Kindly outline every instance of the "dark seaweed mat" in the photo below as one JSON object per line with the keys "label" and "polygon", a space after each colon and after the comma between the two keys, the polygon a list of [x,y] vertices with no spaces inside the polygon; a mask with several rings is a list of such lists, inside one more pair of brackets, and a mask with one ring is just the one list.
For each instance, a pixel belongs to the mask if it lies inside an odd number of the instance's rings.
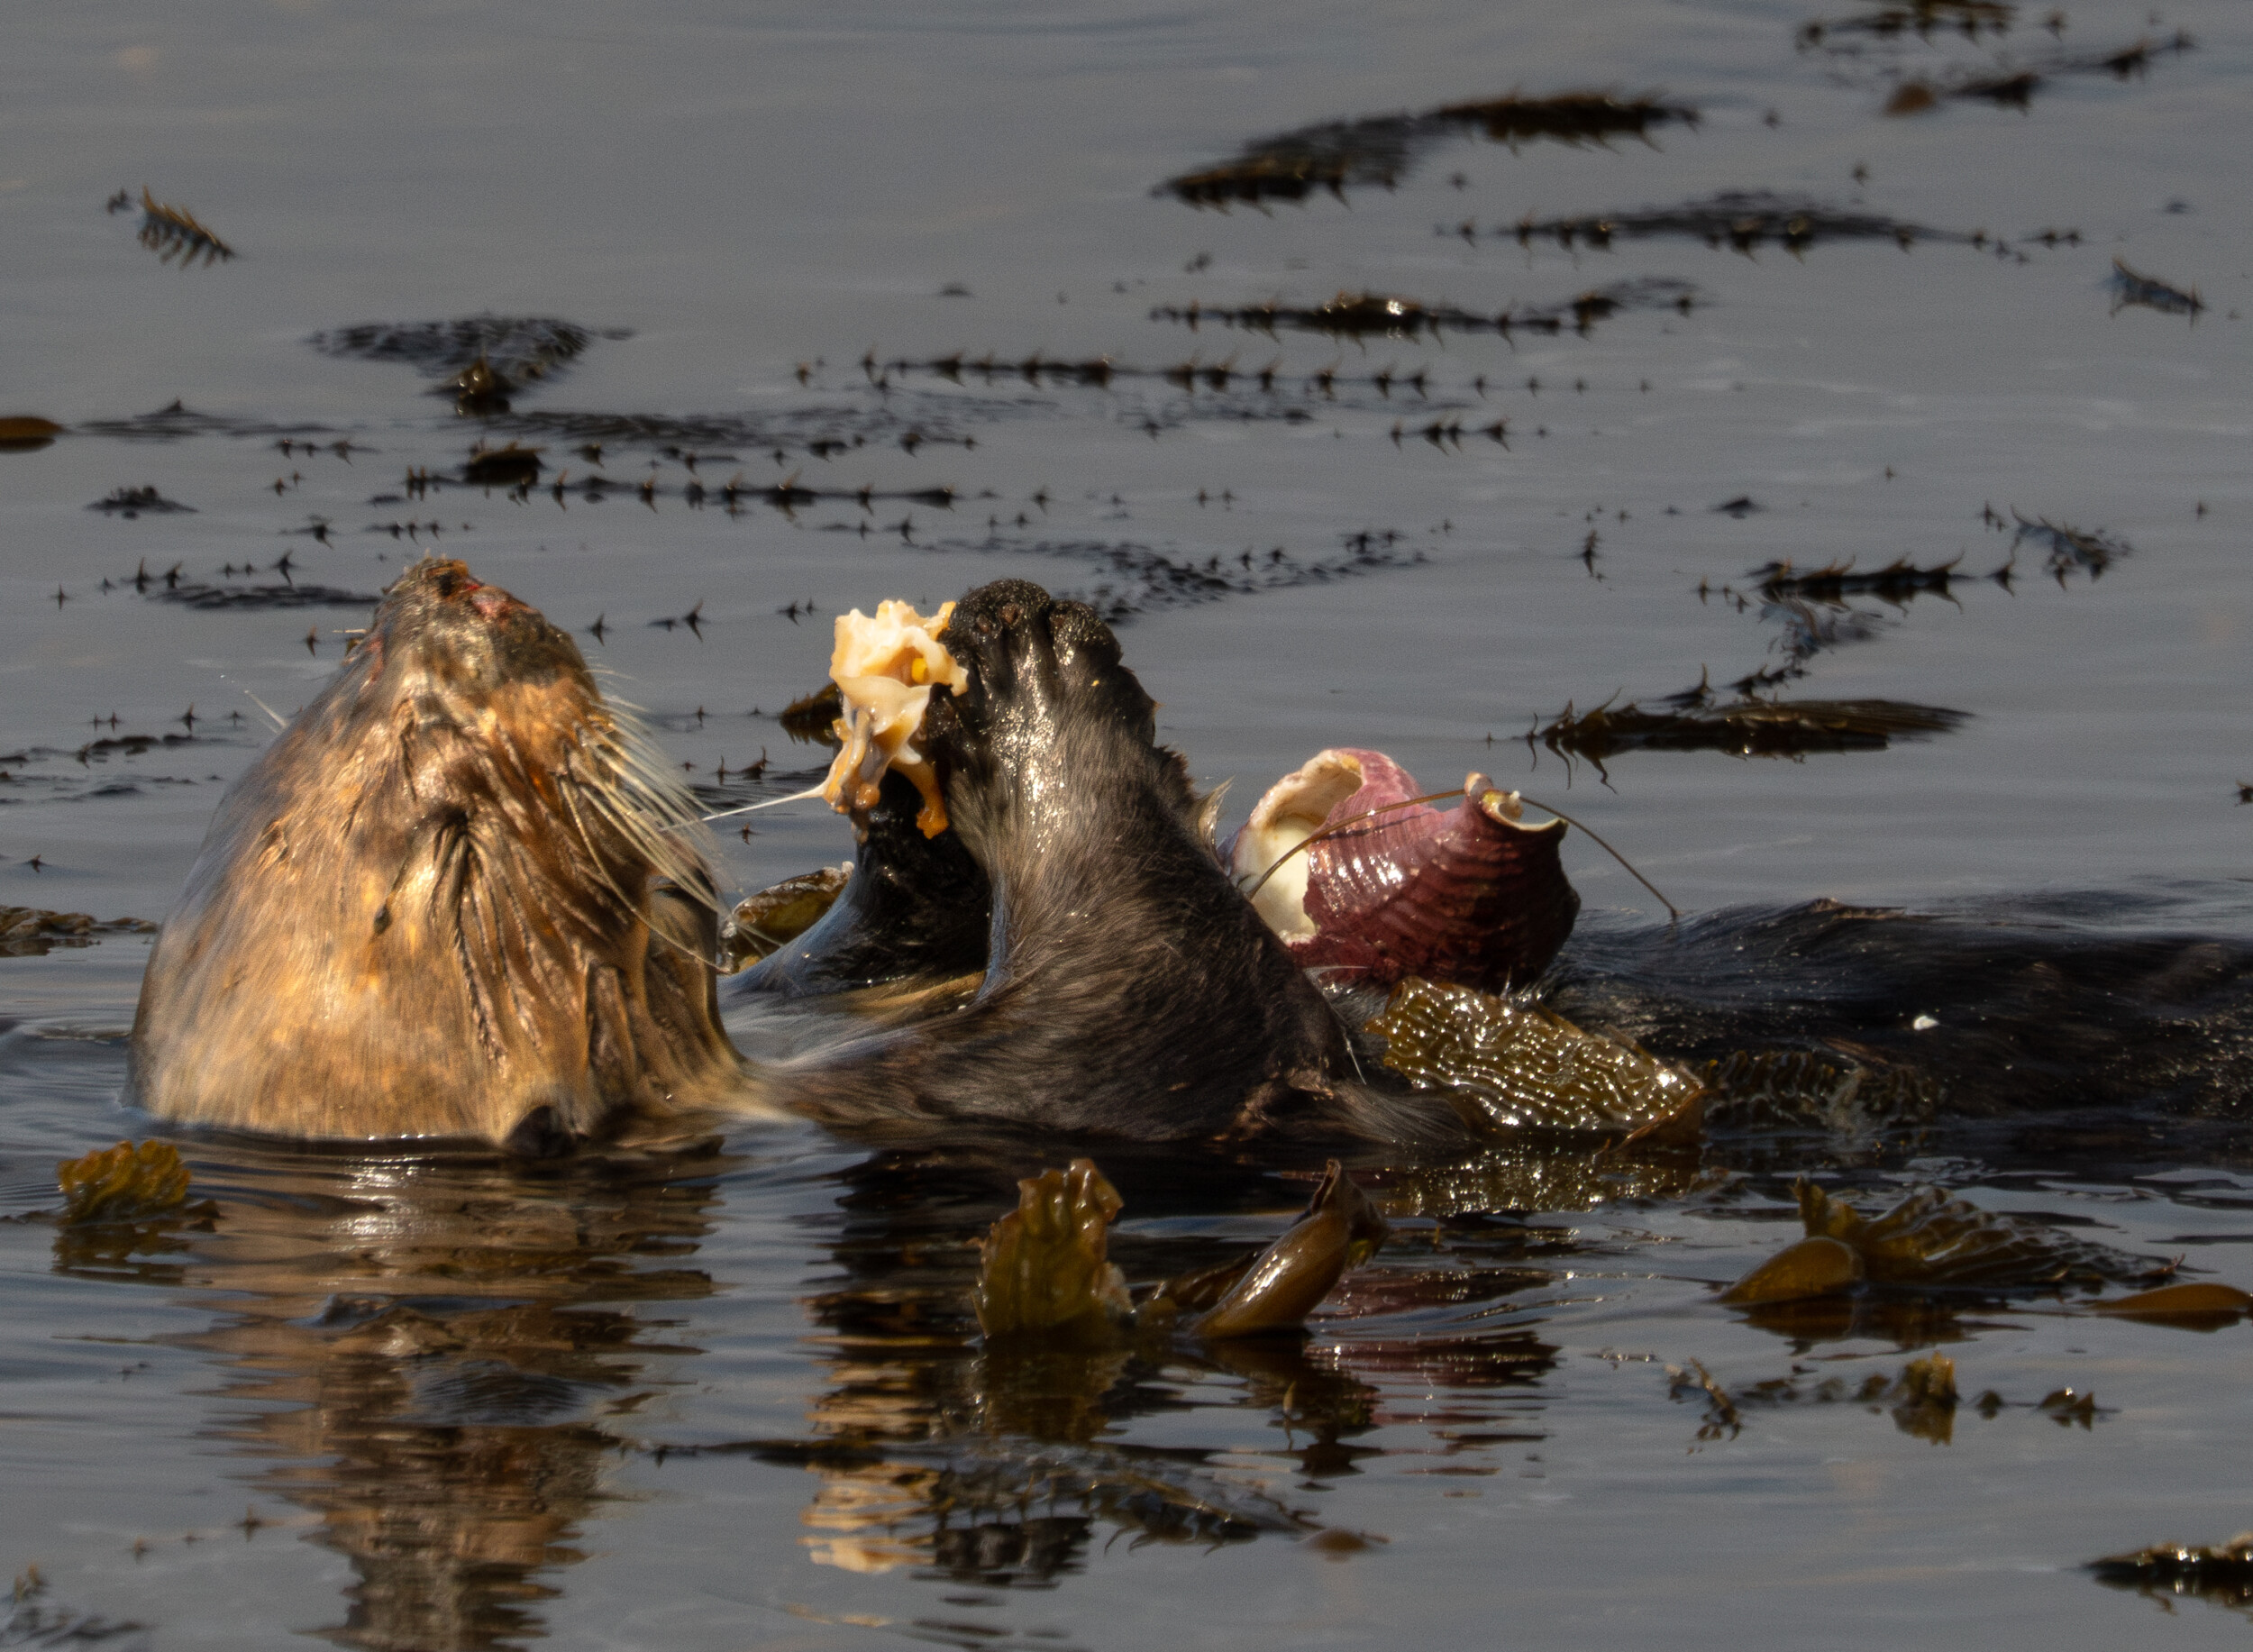
{"label": "dark seaweed mat", "polygon": [[447,378],[481,360],[511,385],[549,377],[598,340],[631,337],[629,329],[598,330],[553,317],[507,317],[488,315],[445,321],[361,324],[317,332],[306,341],[317,351],[333,358],[403,363],[429,378]]}

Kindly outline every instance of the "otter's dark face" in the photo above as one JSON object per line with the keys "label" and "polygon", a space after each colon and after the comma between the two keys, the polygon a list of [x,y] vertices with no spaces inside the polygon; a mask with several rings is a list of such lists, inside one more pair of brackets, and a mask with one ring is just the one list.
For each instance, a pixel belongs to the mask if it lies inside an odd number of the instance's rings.
{"label": "otter's dark face", "polygon": [[662,1108],[732,1079],[737,1070],[711,1002],[711,882],[694,840],[695,804],[625,716],[604,702],[572,641],[532,608],[450,561],[418,562],[387,594],[366,636],[332,681],[227,794],[177,911],[154,950],[135,1026],[132,1082],[146,1106],[171,1117],[306,1136],[473,1136],[538,1148],[597,1131],[622,1107]]}

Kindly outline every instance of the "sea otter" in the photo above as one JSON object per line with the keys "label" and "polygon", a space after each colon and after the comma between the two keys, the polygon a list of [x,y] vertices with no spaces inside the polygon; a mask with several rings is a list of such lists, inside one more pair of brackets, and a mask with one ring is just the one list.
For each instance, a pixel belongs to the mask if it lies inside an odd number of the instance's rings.
{"label": "sea otter", "polygon": [[1391,1136],[1454,1125],[1444,1102],[1377,1096],[1355,1083],[1345,1035],[1320,994],[1217,862],[1181,759],[1154,744],[1154,706],[1094,611],[1014,580],[971,591],[944,632],[963,689],[934,703],[918,735],[961,849],[947,864],[983,884],[985,972],[970,999],[900,1028],[857,1033],[803,1058],[752,1068],[732,1048],[717,1018],[712,880],[696,840],[696,803],[619,708],[606,705],[570,638],[457,562],[429,560],[402,576],[340,672],[228,793],[150,963],[132,1035],[129,1094],[174,1119],[315,1138],[474,1137],[524,1153],[549,1152],[645,1120],[782,1108],[845,1128],[972,1120],[1142,1140],[1240,1139],[1269,1130]]}
{"label": "sea otter", "polygon": [[128,1094],[160,1117],[310,1138],[473,1137],[536,1155],[599,1133],[621,1114],[724,1104],[743,1088],[743,1065],[718,1025],[711,963],[716,931],[712,879],[693,839],[697,807],[628,718],[606,704],[574,643],[535,611],[451,561],[423,560],[391,587],[344,666],[226,794],[147,968],[130,1045]]}

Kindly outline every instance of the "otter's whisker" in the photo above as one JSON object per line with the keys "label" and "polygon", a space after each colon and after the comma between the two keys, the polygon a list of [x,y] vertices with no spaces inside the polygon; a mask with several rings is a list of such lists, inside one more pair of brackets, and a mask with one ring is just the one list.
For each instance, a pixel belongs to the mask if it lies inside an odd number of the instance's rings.
{"label": "otter's whisker", "polygon": [[1553,807],[1519,793],[1524,800],[1578,828],[1601,847],[1667,908],[1671,921],[1679,922],[1683,915],[1670,900],[1622,855],[1605,840],[1584,825]]}
{"label": "otter's whisker", "polygon": [[287,720],[247,689],[227,678],[226,673],[219,672],[221,680],[228,682],[273,720],[278,729],[285,729],[287,726]]}
{"label": "otter's whisker", "polygon": [[823,785],[816,785],[803,791],[702,817],[700,821],[705,824],[784,804],[822,798],[824,790]]}
{"label": "otter's whisker", "polygon": [[1326,825],[1276,857],[1245,893],[1247,899],[1256,895],[1280,867],[1293,855],[1309,848],[1313,844],[1340,833],[1346,827],[1387,813],[1432,802],[1464,797],[1464,789],[1458,788],[1384,804],[1331,825]]}

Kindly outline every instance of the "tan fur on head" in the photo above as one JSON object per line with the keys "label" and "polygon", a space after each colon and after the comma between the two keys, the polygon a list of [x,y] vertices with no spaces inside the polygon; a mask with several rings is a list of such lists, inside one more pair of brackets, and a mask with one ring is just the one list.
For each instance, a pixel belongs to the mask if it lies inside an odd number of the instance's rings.
{"label": "tan fur on head", "polygon": [[133,1031],[128,1091],[152,1112],[186,1121],[311,1137],[471,1136],[529,1145],[597,1133],[622,1108],[658,1110],[716,1100],[741,1082],[741,1065],[719,1028],[712,982],[716,898],[698,835],[695,803],[625,712],[606,704],[571,639],[456,561],[424,560],[388,590],[367,636],[332,680],[227,793],[149,966]]}

